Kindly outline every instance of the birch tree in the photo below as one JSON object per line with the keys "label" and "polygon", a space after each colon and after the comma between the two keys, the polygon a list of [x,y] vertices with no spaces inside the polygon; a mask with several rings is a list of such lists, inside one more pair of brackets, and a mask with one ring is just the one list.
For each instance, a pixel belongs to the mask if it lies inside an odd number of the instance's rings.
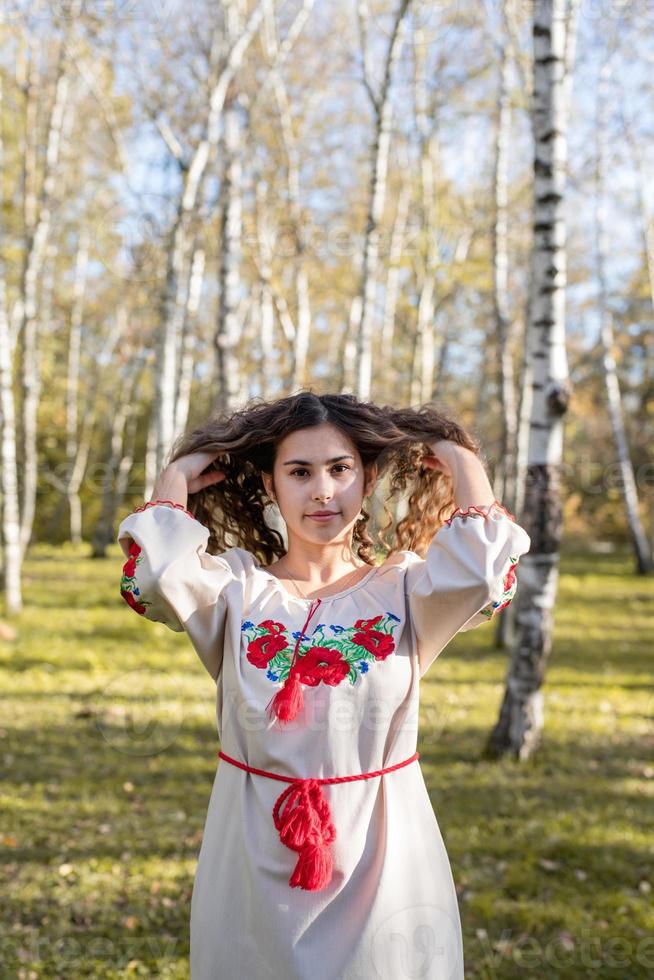
{"label": "birch tree", "polygon": [[[20,547],[21,561],[31,538],[35,512],[37,485],[37,414],[41,387],[39,367],[39,344],[38,329],[39,319],[38,290],[51,229],[53,201],[57,177],[65,110],[69,96],[70,80],[69,47],[72,21],[79,9],[79,1],[72,5],[57,52],[53,97],[47,120],[45,139],[45,158],[40,189],[37,190],[36,164],[32,160],[32,152],[27,148],[24,199],[25,244],[19,296],[15,308],[15,334],[20,350],[20,370],[22,402],[23,489],[20,523]],[[25,107],[26,117],[26,148],[39,137],[38,130],[28,129],[34,113],[34,103],[42,96],[34,76],[35,44],[30,40],[31,61],[28,70]]]}
{"label": "birch tree", "polygon": [[[246,397],[245,382],[242,374],[239,354],[239,344],[241,337],[239,306],[241,288],[243,183],[242,146],[243,140],[241,115],[243,111],[237,92],[233,89],[224,110],[223,152],[224,166],[221,187],[220,214],[220,257],[218,318],[215,337],[217,372],[217,395],[214,406],[220,411],[234,411]],[[235,36],[240,29],[236,8],[231,6],[227,18],[227,38]]]}
{"label": "birch tree", "polygon": [[205,250],[196,238],[195,242],[191,249],[190,275],[180,342],[178,379],[175,402],[175,420],[174,435],[175,439],[184,431],[188,422],[194,366],[196,359],[198,316],[205,272]]}
{"label": "birch tree", "polygon": [[74,543],[80,543],[82,536],[81,502],[79,496],[79,489],[83,475],[82,456],[79,452],[78,412],[79,404],[81,338],[88,263],[89,241],[88,230],[82,226],[79,236],[74,279],[70,321],[66,394],[66,456],[68,467],[65,490],[69,505],[70,531],[70,540]]}
{"label": "birch tree", "polygon": [[578,6],[578,0],[566,7],[566,0],[535,0],[533,11],[533,39],[534,49],[532,117],[534,140],[533,291],[528,336],[533,381],[524,513],[520,517],[531,538],[531,551],[521,559],[521,582],[516,597],[516,631],[499,718],[487,742],[486,753],[490,755],[510,754],[522,760],[529,758],[539,743],[543,720],[543,697],[541,688],[552,644],[553,612],[557,589],[559,556],[562,531],[561,475],[564,420],[570,396],[565,330],[566,250],[565,193],[567,155],[567,125]]}
{"label": "birch tree", "polygon": [[413,352],[411,377],[409,388],[411,404],[420,404],[432,399],[434,395],[434,375],[437,357],[437,341],[435,327],[435,313],[436,277],[438,262],[437,233],[441,230],[437,205],[437,192],[436,187],[438,160],[438,111],[429,111],[425,54],[427,49],[422,30],[416,29],[414,33],[414,93],[416,126],[419,138],[420,160],[420,179],[421,249],[418,258],[417,282],[418,296],[416,333]]}
{"label": "birch tree", "polygon": [[397,199],[395,215],[391,234],[384,297],[384,307],[381,337],[381,346],[384,351],[392,351],[394,342],[396,314],[400,290],[400,282],[403,256],[407,233],[412,191],[409,173],[409,162],[405,152],[402,161],[402,171],[401,184]]}
{"label": "birch tree", "polygon": [[[0,261],[0,365],[1,449],[2,523],[4,593],[6,613],[10,615],[20,612],[22,608],[20,531],[16,425],[16,410],[13,386],[12,346],[8,313],[4,262]],[[4,182],[0,182],[0,227],[4,236]],[[0,173],[4,173],[4,128],[0,126]],[[4,113],[4,78],[0,71],[0,119]]]}
{"label": "birch tree", "polygon": [[640,517],[637,487],[630,456],[619,380],[614,352],[616,347],[613,326],[613,316],[609,307],[606,271],[609,253],[609,237],[606,219],[606,176],[608,168],[608,152],[607,111],[610,88],[611,70],[611,60],[608,56],[601,68],[598,82],[596,136],[595,200],[596,272],[598,288],[598,312],[600,323],[600,340],[603,372],[607,398],[607,406],[621,477],[621,488],[627,522],[635,554],[638,574],[650,573],[654,570],[647,540]]}
{"label": "birch tree", "polygon": [[354,376],[357,398],[366,399],[370,397],[372,368],[372,340],[374,328],[379,258],[380,225],[384,212],[388,162],[390,149],[392,116],[391,85],[395,67],[401,50],[403,32],[402,28],[411,0],[400,0],[392,20],[392,25],[384,61],[382,82],[378,92],[374,90],[371,68],[371,57],[367,39],[369,12],[366,0],[359,0],[357,7],[363,66],[363,82],[372,108],[374,128],[370,157],[370,181],[368,191],[368,205],[363,250],[361,280],[359,292],[360,313],[357,307],[356,346],[347,345],[345,371],[348,378]]}
{"label": "birch tree", "polygon": [[115,517],[124,497],[134,458],[134,447],[138,414],[138,389],[146,367],[146,353],[142,348],[119,372],[117,408],[110,421],[107,458],[103,473],[100,514],[93,532],[91,544],[93,558],[105,557],[107,546],[115,540],[114,530]]}
{"label": "birch tree", "polygon": [[499,452],[499,472],[496,478],[497,495],[509,509],[515,506],[517,419],[512,349],[513,334],[508,293],[508,157],[511,134],[511,116],[510,93],[511,63],[508,43],[503,43],[499,53],[499,78],[496,113],[496,138],[494,168],[494,204],[495,216],[492,241],[493,275],[493,295],[499,369],[498,388],[500,395],[501,421],[501,436]]}
{"label": "birch tree", "polygon": [[[156,399],[154,421],[156,435],[155,468],[157,472],[161,470],[172,447],[175,429],[175,399],[178,388],[178,350],[187,305],[190,270],[190,244],[208,162],[217,146],[229,89],[259,28],[264,13],[264,1],[260,0],[254,6],[237,37],[230,37],[225,52],[221,27],[213,27],[209,50],[209,92],[200,137],[189,153],[185,153],[179,140],[162,119],[158,120],[159,130],[178,165],[180,180],[180,188],[167,251],[166,272],[161,303],[161,325],[157,346]],[[225,6],[227,18],[237,14],[235,5],[229,1]],[[234,133],[231,127],[228,138]]]}
{"label": "birch tree", "polygon": [[[278,295],[277,302],[282,307],[285,314],[285,333],[291,344],[291,361],[289,381],[289,389],[293,390],[305,384],[310,337],[311,312],[307,263],[307,244],[305,238],[301,202],[301,190],[300,175],[301,157],[288,92],[280,69],[289,53],[289,39],[296,39],[314,5],[314,0],[304,0],[284,45],[280,45],[273,16],[267,16],[264,36],[269,66],[268,83],[273,92],[280,125],[280,134],[285,156],[285,188],[288,207],[288,227],[295,246],[293,273],[296,315],[294,320],[284,299]],[[275,295],[270,277],[266,283],[274,301]]]}

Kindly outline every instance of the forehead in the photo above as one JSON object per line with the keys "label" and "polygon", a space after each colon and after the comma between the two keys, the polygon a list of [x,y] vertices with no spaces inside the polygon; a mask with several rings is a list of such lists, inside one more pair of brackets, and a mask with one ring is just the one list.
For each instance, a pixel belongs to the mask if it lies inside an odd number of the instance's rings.
{"label": "forehead", "polygon": [[319,425],[297,430],[284,438],[278,446],[277,459],[282,465],[286,460],[300,458],[306,461],[319,464],[341,455],[349,455],[358,460],[358,453],[354,444],[348,436],[338,428],[328,423],[324,423]]}

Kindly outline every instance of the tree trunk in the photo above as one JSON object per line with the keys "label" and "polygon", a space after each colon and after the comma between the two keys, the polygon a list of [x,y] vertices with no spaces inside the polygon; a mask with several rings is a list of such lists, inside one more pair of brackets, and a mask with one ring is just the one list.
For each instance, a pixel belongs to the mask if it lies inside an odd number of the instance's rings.
{"label": "tree trunk", "polygon": [[574,3],[566,20],[565,0],[535,0],[533,22],[534,58],[533,111],[534,151],[534,289],[528,333],[534,335],[531,346],[533,375],[525,507],[519,519],[531,537],[531,550],[521,558],[521,585],[516,595],[516,638],[512,648],[501,712],[484,751],[487,756],[510,754],[521,761],[529,758],[540,741],[543,722],[543,699],[541,688],[552,644],[553,612],[557,589],[559,556],[562,533],[561,477],[564,417],[568,407],[570,388],[565,340],[565,296],[566,278],[565,193],[568,105],[577,8]]}
{"label": "tree trunk", "polygon": [[[75,470],[75,462],[78,451],[78,412],[81,336],[87,273],[89,241],[88,232],[82,228],[79,235],[76,259],[69,335],[66,395],[66,456],[69,482]],[[70,540],[77,544],[81,542],[81,508],[77,492],[69,487],[70,517]]]}
{"label": "tree trunk", "polygon": [[[0,476],[2,483],[2,507],[3,565],[5,607],[8,616],[22,611],[21,569],[22,561],[20,542],[20,518],[18,492],[18,477],[16,453],[16,426],[11,353],[4,276],[0,268],[0,402],[2,406],[2,464]],[[0,163],[2,158],[0,142]]]}
{"label": "tree trunk", "polygon": [[238,313],[240,292],[242,245],[242,193],[241,134],[240,107],[234,95],[224,110],[224,152],[225,166],[221,192],[220,289],[219,310],[215,339],[218,385],[215,407],[217,411],[231,411],[238,407],[244,394],[238,352],[241,331]]}
{"label": "tree trunk", "polygon": [[197,319],[204,277],[205,261],[205,251],[195,243],[192,253],[189,285],[180,348],[180,365],[175,403],[175,416],[174,439],[182,434],[188,422],[195,357]]}
{"label": "tree trunk", "polygon": [[261,395],[265,398],[269,398],[271,393],[271,379],[277,375],[275,368],[277,358],[274,341],[274,299],[272,285],[272,243],[274,239],[274,232],[266,197],[266,186],[264,181],[256,180],[258,269],[259,278],[258,289],[258,302],[259,364],[259,382]]}
{"label": "tree trunk", "polygon": [[[22,421],[21,441],[23,449],[23,495],[20,534],[21,561],[31,538],[34,520],[37,488],[37,416],[41,385],[39,359],[38,322],[38,286],[50,233],[52,200],[57,173],[65,106],[69,87],[68,66],[66,58],[66,41],[62,41],[58,63],[54,97],[48,121],[43,182],[39,197],[25,198],[25,212],[30,221],[21,281],[20,316],[18,327],[21,357]],[[30,93],[29,98],[36,97],[36,93]]]}
{"label": "tree trunk", "polygon": [[494,194],[495,200],[495,220],[493,232],[493,294],[499,368],[498,389],[500,393],[501,417],[502,423],[498,470],[495,485],[498,497],[510,511],[515,505],[515,469],[517,421],[512,352],[512,336],[508,297],[508,156],[511,132],[511,110],[509,92],[511,64],[506,44],[502,49],[497,110]]}
{"label": "tree trunk", "polygon": [[[383,80],[379,96],[374,96],[366,67],[365,82],[375,114],[375,130],[371,153],[371,162],[369,202],[363,251],[362,275],[360,288],[361,312],[356,337],[356,395],[361,399],[369,399],[371,392],[372,357],[372,341],[374,324],[379,252],[379,229],[385,205],[387,171],[391,137],[392,105],[390,98],[392,76],[401,49],[402,25],[411,0],[400,0],[395,16],[386,54]],[[369,64],[364,41],[364,67]]]}
{"label": "tree trunk", "polygon": [[598,299],[600,323],[600,343],[602,351],[602,363],[607,396],[607,405],[621,476],[621,488],[626,515],[636,559],[637,574],[650,574],[654,569],[646,535],[640,518],[637,487],[630,456],[622,403],[622,399],[614,354],[615,344],[612,313],[609,308],[607,295],[606,268],[609,251],[609,239],[605,213],[604,196],[608,154],[607,139],[607,111],[611,65],[607,59],[600,72],[597,100],[595,196],[596,264],[599,292]]}
{"label": "tree trunk", "polygon": [[[220,126],[228,90],[258,29],[263,16],[266,0],[260,0],[253,9],[245,25],[231,44],[224,65],[210,86],[204,130],[188,163],[177,158],[183,177],[183,187],[178,204],[176,219],[171,233],[167,256],[167,271],[162,302],[162,323],[157,346],[157,379],[154,421],[156,428],[155,468],[157,473],[163,468],[172,448],[175,430],[175,400],[178,383],[177,353],[186,309],[188,290],[190,239],[195,219],[208,161],[218,142]],[[212,54],[220,49],[217,31],[210,43]],[[226,13],[228,21],[234,12],[233,5],[229,5]]]}
{"label": "tree trunk", "polygon": [[[381,347],[384,352],[392,352],[394,340],[396,312],[400,289],[400,280],[401,264],[405,243],[411,198],[411,187],[409,179],[403,179],[398,196],[395,219],[391,236],[388,267],[386,279],[385,298],[381,340]],[[388,368],[392,367],[389,361]]]}
{"label": "tree trunk", "polygon": [[122,500],[132,467],[138,403],[136,396],[144,368],[145,353],[135,359],[133,367],[122,377],[122,384],[117,401],[117,409],[112,418],[111,423],[108,458],[102,483],[101,511],[92,536],[92,558],[105,558],[108,545],[114,542],[114,524],[119,505]]}

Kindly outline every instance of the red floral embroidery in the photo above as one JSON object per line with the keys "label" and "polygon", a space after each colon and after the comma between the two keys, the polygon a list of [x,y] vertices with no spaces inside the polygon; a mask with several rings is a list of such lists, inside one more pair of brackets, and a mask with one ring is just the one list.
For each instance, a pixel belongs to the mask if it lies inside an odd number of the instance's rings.
{"label": "red floral embroidery", "polygon": [[137,564],[144,558],[141,554],[142,548],[133,540],[128,553],[129,557],[123,566],[120,588],[120,593],[126,603],[140,615],[145,615],[147,608],[152,605],[141,597],[140,590],[136,581],[136,570]]}
{"label": "red floral embroidery", "polygon": [[314,687],[318,685],[321,681],[330,686],[337,686],[347,675],[350,669],[349,665],[343,658],[340,651],[320,646],[313,646],[297,661],[293,669],[301,683]]}
{"label": "red floral embroidery", "polygon": [[291,673],[295,644],[298,640],[309,645],[303,650],[300,646],[292,670],[293,676],[302,684],[314,687],[322,682],[330,686],[337,686],[347,677],[353,685],[369,668],[369,664],[385,660],[395,649],[394,629],[400,618],[388,612],[369,619],[358,619],[351,628],[336,624],[319,624],[310,636],[299,631],[288,636],[284,624],[271,620],[263,620],[258,625],[246,620],[240,628],[247,638],[246,658],[255,668],[266,669],[268,680],[285,682]]}
{"label": "red floral embroidery", "polygon": [[373,619],[367,620],[357,620],[355,624],[355,628],[362,627],[359,631],[354,634],[352,638],[353,642],[362,646],[368,651],[373,654],[376,660],[383,660],[394,651],[395,645],[392,637],[388,634],[372,629],[372,625],[381,620],[382,616],[378,616]]}
{"label": "red floral embroidery", "polygon": [[491,602],[479,612],[489,620],[493,618],[497,613],[509,605],[513,598],[517,589],[517,579],[515,571],[518,565],[518,557],[511,556],[511,565],[503,580],[503,594],[498,600]]}
{"label": "red floral embroidery", "polygon": [[271,660],[281,651],[285,649],[288,645],[284,632],[284,625],[269,619],[260,623],[261,627],[271,631],[267,634],[257,637],[248,644],[247,660],[258,668],[266,668]]}
{"label": "red floral embroidery", "polygon": [[516,582],[516,575],[514,571],[518,564],[516,560],[510,567],[504,579],[503,587],[505,592],[509,590],[512,585]]}

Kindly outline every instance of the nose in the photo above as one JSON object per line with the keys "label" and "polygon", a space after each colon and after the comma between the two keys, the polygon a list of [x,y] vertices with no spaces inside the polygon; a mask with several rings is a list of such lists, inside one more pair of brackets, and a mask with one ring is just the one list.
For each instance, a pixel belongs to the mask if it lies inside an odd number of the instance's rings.
{"label": "nose", "polygon": [[313,499],[319,501],[326,503],[328,501],[332,499],[332,491],[326,484],[319,481],[313,494]]}

